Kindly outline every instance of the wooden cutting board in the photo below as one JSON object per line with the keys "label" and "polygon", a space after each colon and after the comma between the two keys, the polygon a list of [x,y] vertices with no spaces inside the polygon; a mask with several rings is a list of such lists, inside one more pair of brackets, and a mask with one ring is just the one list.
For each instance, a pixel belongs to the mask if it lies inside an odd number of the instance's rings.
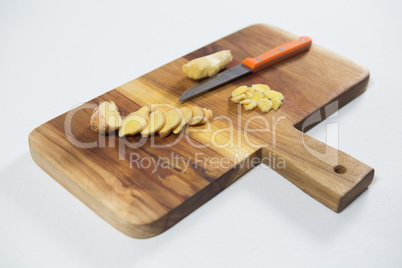
{"label": "wooden cutting board", "polygon": [[[185,76],[181,69],[182,65],[195,58],[229,48],[235,58],[228,68],[238,65],[244,58],[257,56],[274,47],[298,39],[295,35],[273,27],[259,24],[248,27],[212,43],[110,91],[80,106],[49,121],[32,131],[29,136],[30,151],[34,161],[52,177],[106,221],[125,234],[138,238],[152,237],[166,230],[223,190],[257,164],[264,162],[312,197],[336,212],[340,212],[366,189],[373,179],[375,170],[357,160],[302,133],[307,130],[359,95],[366,89],[369,78],[368,70],[315,44],[306,52],[266,69],[239,79],[181,105],[195,104],[212,110],[215,118],[210,126],[193,127],[182,136],[171,135],[161,140],[158,136],[146,139],[136,136],[123,139],[115,135],[105,136],[99,135],[90,129],[89,122],[93,110],[101,101],[115,101],[123,117],[145,105],[163,103],[181,106],[177,101],[181,94],[196,83]],[[231,91],[242,85],[251,85],[257,83],[267,84],[273,89],[282,92],[285,97],[283,105],[277,112],[261,113],[258,109],[247,111],[230,101]]]}

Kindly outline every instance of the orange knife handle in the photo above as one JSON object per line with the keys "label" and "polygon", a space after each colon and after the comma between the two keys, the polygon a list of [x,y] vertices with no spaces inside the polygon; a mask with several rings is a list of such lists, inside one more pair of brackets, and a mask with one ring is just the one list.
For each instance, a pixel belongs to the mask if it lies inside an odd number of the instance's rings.
{"label": "orange knife handle", "polygon": [[312,39],[306,36],[301,36],[298,40],[287,43],[276,47],[264,53],[257,57],[253,58],[248,58],[244,59],[242,63],[252,69],[253,72],[256,72],[274,64],[305,51],[309,49],[312,43]]}

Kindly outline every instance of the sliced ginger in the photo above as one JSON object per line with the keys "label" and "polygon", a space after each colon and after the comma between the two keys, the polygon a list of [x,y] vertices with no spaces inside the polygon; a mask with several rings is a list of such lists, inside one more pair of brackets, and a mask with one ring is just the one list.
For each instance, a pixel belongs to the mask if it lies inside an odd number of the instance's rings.
{"label": "sliced ginger", "polygon": [[232,97],[235,97],[246,92],[248,90],[247,86],[243,86],[239,87],[232,92]]}
{"label": "sliced ginger", "polygon": [[271,88],[267,85],[261,84],[256,84],[252,85],[252,87],[255,91],[264,92],[271,90],[269,89]]}
{"label": "sliced ginger", "polygon": [[163,113],[164,116],[166,121],[163,127],[159,132],[160,137],[163,138],[165,137],[174,129],[180,124],[182,118],[181,111],[180,113],[179,109],[173,108]]}
{"label": "sliced ginger", "polygon": [[281,101],[285,100],[284,99],[284,97],[282,93],[272,90],[268,90],[270,91],[266,91],[265,94],[269,99],[277,99]]}
{"label": "sliced ginger", "polygon": [[164,104],[155,104],[151,106],[151,111],[159,110],[163,113],[169,110],[173,107],[172,105]]}
{"label": "sliced ginger", "polygon": [[282,102],[278,99],[272,99],[271,101],[273,105],[273,109],[276,110],[278,110],[282,104]]}
{"label": "sliced ginger", "polygon": [[212,121],[213,117],[213,113],[210,109],[202,108],[202,109],[204,116],[202,120],[201,120],[199,124],[206,124],[204,123],[208,122]]}
{"label": "sliced ginger", "polygon": [[278,110],[281,106],[284,99],[283,94],[277,91],[271,90],[268,85],[260,84],[255,84],[250,87],[243,86],[236,88],[232,93],[232,97],[231,99],[233,102],[242,104],[246,110],[252,110],[258,106],[262,112],[268,112],[273,109],[274,110]]}
{"label": "sliced ginger", "polygon": [[243,105],[246,111],[247,110],[253,110],[256,106],[257,108],[257,102],[255,100],[251,99],[249,99],[249,102],[245,104],[243,104]]}
{"label": "sliced ginger", "polygon": [[121,137],[140,133],[144,138],[158,132],[161,138],[166,137],[172,130],[175,135],[181,132],[186,124],[191,125],[200,125],[213,120],[213,112],[208,109],[196,106],[182,107],[180,109],[171,105],[165,104],[154,104],[150,106],[145,106],[134,112],[122,119],[114,102],[104,102],[94,109],[93,114],[90,120],[90,125],[93,130],[99,133],[106,134],[118,129],[118,135]]}
{"label": "sliced ginger", "polygon": [[186,124],[188,124],[191,120],[193,116],[192,108],[190,107],[184,107],[180,108],[182,115],[181,123],[176,127],[173,131],[174,134],[178,134]]}
{"label": "sliced ginger", "polygon": [[251,103],[251,99],[245,99],[239,102],[239,103],[243,105],[247,105]]}
{"label": "sliced ginger", "polygon": [[251,99],[255,100],[257,102],[264,97],[264,93],[262,92],[257,91],[255,92],[254,93],[254,94]]}
{"label": "sliced ginger", "polygon": [[253,96],[255,94],[248,91],[245,92],[246,98],[251,99]]}
{"label": "sliced ginger", "polygon": [[236,103],[237,103],[242,100],[246,98],[246,96],[243,92],[242,94],[240,94],[236,96],[231,98],[232,101]]}
{"label": "sliced ginger", "polygon": [[258,101],[258,106],[262,112],[268,112],[273,108],[273,104],[269,99],[263,98]]}
{"label": "sliced ginger", "polygon": [[141,131],[141,135],[144,137],[151,135],[161,130],[163,126],[164,126],[166,121],[165,117],[161,111],[162,110],[157,109],[152,112],[151,113],[149,117],[149,122],[147,126]]}
{"label": "sliced ginger", "polygon": [[190,122],[189,121],[189,125],[195,125],[201,122],[204,116],[204,112],[203,111],[200,107],[196,106],[192,106],[192,118]]}
{"label": "sliced ginger", "polygon": [[100,104],[94,111],[90,119],[90,127],[96,132],[103,134],[107,134],[112,132],[118,129],[122,124],[122,119],[116,105],[113,101],[109,102],[105,101]]}
{"label": "sliced ginger", "polygon": [[122,125],[119,129],[119,136],[121,137],[129,135],[134,135],[142,131],[147,125],[149,121],[149,117],[150,109],[148,106],[144,106],[137,111],[130,114],[126,117],[123,120]]}

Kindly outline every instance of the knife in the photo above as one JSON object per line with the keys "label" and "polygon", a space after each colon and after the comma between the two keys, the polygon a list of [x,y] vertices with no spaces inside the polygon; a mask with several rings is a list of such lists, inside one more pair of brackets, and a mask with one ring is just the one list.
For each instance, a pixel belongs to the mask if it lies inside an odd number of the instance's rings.
{"label": "knife", "polygon": [[179,101],[183,101],[207,91],[214,89],[221,85],[244,75],[257,72],[265,68],[289,58],[307,50],[311,47],[312,39],[306,36],[302,36],[297,40],[278,46],[254,58],[246,58],[241,63],[234,67],[209,78],[203,80],[192,87],[182,94]]}

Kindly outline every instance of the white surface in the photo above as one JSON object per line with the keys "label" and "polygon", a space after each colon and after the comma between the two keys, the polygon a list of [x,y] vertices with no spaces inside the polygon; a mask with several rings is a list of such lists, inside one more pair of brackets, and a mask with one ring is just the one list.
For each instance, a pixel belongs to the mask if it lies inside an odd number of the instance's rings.
{"label": "white surface", "polygon": [[[400,177],[402,96],[401,91],[402,5],[400,1],[260,1],[161,1],[156,4],[149,1],[29,1],[1,0],[0,5],[0,83],[2,110],[0,178],[0,267],[289,267],[402,267],[402,181]],[[267,23],[299,35],[309,35],[317,43],[366,66],[372,72],[367,92],[345,107],[330,121],[339,123],[339,148],[376,169],[375,180],[369,189],[341,214],[336,214],[311,198],[276,173],[262,167],[253,170],[223,192],[162,235],[146,240],[136,240],[122,234],[102,220],[41,170],[30,158],[27,141],[28,133],[42,123],[64,112],[73,106],[86,101],[202,46],[253,23]],[[325,121],[308,134],[325,141],[326,126]]]}

